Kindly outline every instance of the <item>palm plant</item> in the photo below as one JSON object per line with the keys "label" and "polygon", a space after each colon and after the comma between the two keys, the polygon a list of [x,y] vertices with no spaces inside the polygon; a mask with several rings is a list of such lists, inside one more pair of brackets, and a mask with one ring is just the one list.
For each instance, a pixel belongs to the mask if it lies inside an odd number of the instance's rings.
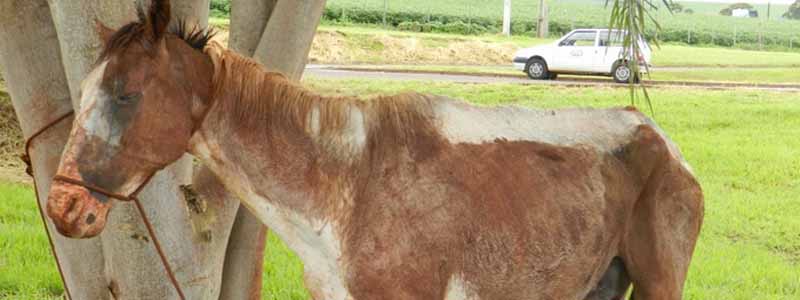
{"label": "palm plant", "polygon": [[[642,94],[652,114],[653,108],[646,87],[635,80],[641,72],[640,67],[640,55],[643,50],[643,44],[638,42],[639,38],[645,39],[645,28],[649,25],[655,26],[656,32],[661,31],[661,27],[655,17],[655,13],[659,8],[659,3],[663,3],[671,13],[672,0],[625,0],[606,0],[606,6],[612,5],[609,28],[627,32],[623,39],[623,44],[624,50],[623,57],[630,58],[627,60],[630,69],[635,76],[631,76],[629,82],[631,99],[632,105],[636,104],[637,96],[636,87],[637,85],[641,88]],[[652,41],[657,47],[659,46],[657,38]],[[645,63],[644,67],[649,75],[649,67]]]}

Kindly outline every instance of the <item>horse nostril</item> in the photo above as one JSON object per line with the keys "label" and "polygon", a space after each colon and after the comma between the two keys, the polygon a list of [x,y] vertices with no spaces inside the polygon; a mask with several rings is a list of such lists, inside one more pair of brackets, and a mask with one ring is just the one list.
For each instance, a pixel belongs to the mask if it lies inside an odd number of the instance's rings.
{"label": "horse nostril", "polygon": [[90,225],[94,223],[96,219],[96,216],[94,214],[90,213],[87,217],[86,220],[86,224]]}
{"label": "horse nostril", "polygon": [[69,197],[69,201],[68,206],[66,212],[72,211],[75,206],[78,202],[80,200],[78,196],[74,196],[74,195]]}

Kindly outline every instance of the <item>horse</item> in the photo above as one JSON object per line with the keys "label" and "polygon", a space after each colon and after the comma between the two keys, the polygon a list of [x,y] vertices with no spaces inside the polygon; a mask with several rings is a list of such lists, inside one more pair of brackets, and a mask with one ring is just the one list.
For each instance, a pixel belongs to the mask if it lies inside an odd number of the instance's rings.
{"label": "horse", "polygon": [[83,83],[81,105],[47,202],[47,213],[60,233],[71,238],[90,238],[102,232],[115,199],[128,199],[155,173],[188,152],[208,166],[231,192],[298,255],[304,264],[304,281],[313,299],[623,299],[630,288],[635,299],[680,299],[703,218],[703,194],[700,186],[676,145],[650,118],[632,108],[538,110],[516,107],[478,107],[446,97],[414,93],[370,98],[320,95],[210,41],[210,31],[169,26],[170,2],[156,0],[140,19],[115,31],[99,23],[98,32],[105,46],[96,66]]}

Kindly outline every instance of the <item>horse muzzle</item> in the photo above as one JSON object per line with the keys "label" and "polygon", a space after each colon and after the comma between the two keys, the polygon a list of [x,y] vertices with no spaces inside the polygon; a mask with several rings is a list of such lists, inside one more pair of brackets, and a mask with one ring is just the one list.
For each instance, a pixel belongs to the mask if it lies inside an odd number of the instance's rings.
{"label": "horse muzzle", "polygon": [[109,210],[111,206],[110,201],[101,202],[87,189],[78,185],[68,183],[59,181],[54,181],[47,201],[46,210],[48,215],[53,222],[58,232],[67,237],[74,238],[90,238],[96,236],[101,233],[105,226]]}

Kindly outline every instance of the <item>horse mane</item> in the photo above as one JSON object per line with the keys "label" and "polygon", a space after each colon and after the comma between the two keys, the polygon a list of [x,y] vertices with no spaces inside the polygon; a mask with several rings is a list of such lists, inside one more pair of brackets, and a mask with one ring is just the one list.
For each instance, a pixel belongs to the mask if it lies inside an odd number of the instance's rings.
{"label": "horse mane", "polygon": [[[215,66],[212,93],[215,104],[221,112],[227,115],[229,120],[236,130],[244,132],[262,132],[273,136],[284,133],[325,136],[340,133],[350,124],[353,109],[357,109],[363,113],[363,120],[367,135],[367,145],[370,151],[394,151],[399,146],[415,144],[429,150],[431,145],[441,138],[433,117],[433,105],[434,97],[415,93],[407,93],[391,96],[380,96],[370,99],[365,99],[349,96],[323,96],[292,82],[282,74],[268,71],[255,61],[213,43],[207,48],[206,53],[211,56]],[[319,122],[317,129],[310,123],[313,113]]]}
{"label": "horse mane", "polygon": [[[139,42],[147,49],[151,48],[152,41],[147,38],[147,18],[143,11],[139,7],[138,20],[125,25],[115,32],[110,39],[105,45],[100,56],[101,60],[106,58],[113,54],[121,52],[128,48],[132,42]],[[204,28],[197,26],[189,27],[184,19],[180,19],[169,27],[169,32],[186,43],[195,50],[202,51],[216,34],[215,30],[208,28]]]}

